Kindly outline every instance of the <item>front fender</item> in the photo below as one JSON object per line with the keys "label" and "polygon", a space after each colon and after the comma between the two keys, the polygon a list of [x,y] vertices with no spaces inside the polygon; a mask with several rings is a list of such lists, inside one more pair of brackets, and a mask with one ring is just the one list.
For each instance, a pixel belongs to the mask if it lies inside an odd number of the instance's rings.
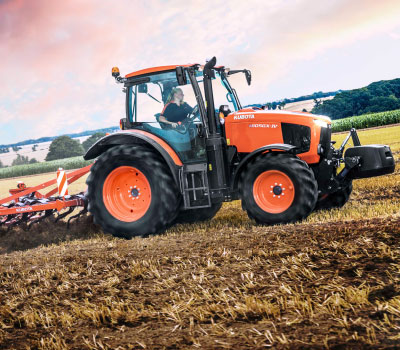
{"label": "front fender", "polygon": [[262,153],[264,153],[268,151],[278,151],[282,152],[293,153],[294,155],[294,152],[297,147],[289,144],[282,144],[278,143],[276,144],[272,144],[261,147],[246,155],[240,162],[236,169],[233,177],[232,186],[233,189],[237,189],[241,171],[244,169],[245,165],[255,157]]}
{"label": "front fender", "polygon": [[117,145],[130,144],[146,144],[152,147],[155,151],[159,153],[166,162],[169,167],[174,178],[179,187],[179,174],[178,176],[179,169],[183,164],[179,157],[169,144],[162,139],[148,132],[140,130],[131,130],[129,131],[121,131],[105,136],[96,142],[86,153],[83,158],[87,160],[96,158],[110,148]]}

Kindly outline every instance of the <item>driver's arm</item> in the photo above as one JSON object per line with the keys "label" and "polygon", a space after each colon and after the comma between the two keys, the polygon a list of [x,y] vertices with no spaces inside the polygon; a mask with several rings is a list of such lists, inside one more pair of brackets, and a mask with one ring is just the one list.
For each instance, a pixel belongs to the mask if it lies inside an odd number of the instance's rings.
{"label": "driver's arm", "polygon": [[191,114],[194,109],[195,108],[193,108],[188,104],[185,102],[182,107],[183,109],[187,114],[187,116]]}
{"label": "driver's arm", "polygon": [[176,129],[177,123],[168,121],[165,116],[161,115],[159,118],[159,121],[164,123],[167,124],[171,125],[174,129],[175,127]]}

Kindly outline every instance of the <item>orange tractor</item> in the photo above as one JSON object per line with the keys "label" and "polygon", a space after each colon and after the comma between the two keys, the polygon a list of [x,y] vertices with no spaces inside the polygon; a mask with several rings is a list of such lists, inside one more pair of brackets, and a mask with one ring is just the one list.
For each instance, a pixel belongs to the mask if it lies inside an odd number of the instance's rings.
{"label": "orange tractor", "polygon": [[[254,107],[242,108],[238,96],[228,79],[234,74],[243,73],[250,86],[251,74],[249,70],[230,70],[222,66],[216,66],[215,56],[203,66],[199,64],[164,66],[137,71],[121,77],[118,68],[113,68],[112,73],[117,82],[124,85],[126,116],[120,120],[121,131],[105,136],[90,148],[83,158],[96,160],[87,179],[88,190],[79,205],[86,207],[103,230],[116,236],[128,238],[159,233],[176,223],[188,223],[212,219],[224,202],[240,199],[250,218],[261,224],[274,224],[295,222],[307,217],[313,210],[340,207],[346,203],[351,193],[353,179],[383,175],[394,171],[394,161],[390,148],[384,145],[361,146],[356,132],[353,128],[341,146],[336,150],[331,139],[331,120],[324,116],[284,111],[264,110]],[[354,146],[343,150],[351,136]]]}

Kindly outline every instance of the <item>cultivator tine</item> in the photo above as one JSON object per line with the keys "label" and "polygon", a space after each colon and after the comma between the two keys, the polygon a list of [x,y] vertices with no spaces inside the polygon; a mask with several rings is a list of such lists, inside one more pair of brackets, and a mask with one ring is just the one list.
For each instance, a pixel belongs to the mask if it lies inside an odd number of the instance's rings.
{"label": "cultivator tine", "polygon": [[19,220],[12,222],[9,225],[7,231],[9,231],[12,227],[21,225],[22,224],[28,221],[31,215],[32,214],[25,213],[23,214],[22,214]]}
{"label": "cultivator tine", "polygon": [[67,222],[67,227],[69,230],[71,220],[75,219],[75,218],[77,219],[82,215],[88,212],[87,208],[85,206],[85,208],[81,210],[78,214],[75,215],[70,217]]}
{"label": "cultivator tine", "polygon": [[28,223],[28,225],[27,229],[29,230],[34,224],[38,223],[47,218],[53,215],[54,210],[49,209],[51,210],[46,210],[43,215],[40,216],[35,218]]}
{"label": "cultivator tine", "polygon": [[75,207],[70,207],[67,211],[61,214],[58,214],[58,215],[55,220],[55,224],[56,223],[60,220],[64,218],[70,214],[74,211]]}

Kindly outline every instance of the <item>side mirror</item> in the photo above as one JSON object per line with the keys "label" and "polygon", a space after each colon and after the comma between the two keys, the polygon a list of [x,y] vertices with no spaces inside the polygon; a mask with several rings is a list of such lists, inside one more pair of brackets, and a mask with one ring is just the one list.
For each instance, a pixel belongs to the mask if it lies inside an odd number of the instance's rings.
{"label": "side mirror", "polygon": [[251,71],[246,69],[245,71],[244,69],[246,80],[249,86],[251,83]]}
{"label": "side mirror", "polygon": [[124,130],[127,129],[127,120],[126,118],[122,118],[121,120],[120,118],[120,130]]}
{"label": "side mirror", "polygon": [[196,124],[197,130],[197,134],[199,138],[200,138],[204,137],[205,133],[204,134],[204,129],[203,124]]}
{"label": "side mirror", "polygon": [[176,77],[179,85],[185,85],[187,84],[187,80],[185,71],[183,67],[179,66],[177,67],[176,68]]}
{"label": "side mirror", "polygon": [[147,84],[143,83],[145,84],[139,84],[138,87],[138,92],[141,93],[147,93],[148,91]]}
{"label": "side mirror", "polygon": [[224,117],[224,118],[228,116],[231,112],[231,110],[230,110],[228,105],[221,105],[219,108],[219,113],[220,117]]}

